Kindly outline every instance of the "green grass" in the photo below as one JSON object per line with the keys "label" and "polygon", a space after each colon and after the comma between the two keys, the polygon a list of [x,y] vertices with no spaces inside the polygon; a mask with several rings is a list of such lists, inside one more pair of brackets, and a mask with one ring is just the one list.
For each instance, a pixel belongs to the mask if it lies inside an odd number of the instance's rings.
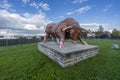
{"label": "green grass", "polygon": [[[53,61],[46,56],[39,52],[37,48],[37,44],[30,44],[13,46],[5,47],[0,47],[0,80],[120,80],[120,50],[115,50],[111,49],[113,42],[109,40],[87,40],[88,43],[92,45],[96,45],[100,46],[100,50],[98,55],[96,56],[80,62],[72,66],[65,68],[63,68]],[[115,42],[120,45],[120,42]]]}

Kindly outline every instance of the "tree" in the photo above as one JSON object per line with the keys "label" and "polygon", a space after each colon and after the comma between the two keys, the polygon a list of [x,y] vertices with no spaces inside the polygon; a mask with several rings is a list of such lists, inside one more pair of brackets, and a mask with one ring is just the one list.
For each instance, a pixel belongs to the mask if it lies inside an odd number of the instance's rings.
{"label": "tree", "polygon": [[101,33],[103,32],[104,28],[103,29],[102,25],[99,25],[98,32]]}
{"label": "tree", "polygon": [[112,38],[119,38],[120,36],[120,31],[119,31],[116,29],[115,28],[112,32]]}
{"label": "tree", "polygon": [[96,33],[95,31],[96,35],[97,38],[103,38],[101,36],[103,33],[104,27],[103,29],[102,25],[99,25],[98,31]]}

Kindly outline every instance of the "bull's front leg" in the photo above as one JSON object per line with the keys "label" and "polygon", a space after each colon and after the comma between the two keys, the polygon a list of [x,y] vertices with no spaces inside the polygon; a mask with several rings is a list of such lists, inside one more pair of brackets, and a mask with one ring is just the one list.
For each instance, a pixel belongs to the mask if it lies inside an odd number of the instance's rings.
{"label": "bull's front leg", "polygon": [[87,42],[86,42],[80,37],[78,38],[82,44],[87,45],[88,45]]}
{"label": "bull's front leg", "polygon": [[62,35],[60,37],[60,44],[59,48],[64,48],[64,45],[65,37],[66,36]]}

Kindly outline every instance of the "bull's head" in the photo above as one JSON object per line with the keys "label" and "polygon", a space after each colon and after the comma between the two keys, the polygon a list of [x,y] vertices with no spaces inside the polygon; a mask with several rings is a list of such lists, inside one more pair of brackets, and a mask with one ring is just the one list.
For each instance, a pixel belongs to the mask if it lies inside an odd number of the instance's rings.
{"label": "bull's head", "polygon": [[80,30],[73,27],[74,26],[70,26],[65,28],[62,30],[66,33],[69,33],[65,35],[69,36],[70,39],[74,41],[72,42],[76,43],[77,40],[80,35],[81,31]]}
{"label": "bull's head", "polygon": [[77,41],[78,37],[79,37],[81,32],[79,31],[81,30],[71,29],[70,30],[70,37],[73,41]]}

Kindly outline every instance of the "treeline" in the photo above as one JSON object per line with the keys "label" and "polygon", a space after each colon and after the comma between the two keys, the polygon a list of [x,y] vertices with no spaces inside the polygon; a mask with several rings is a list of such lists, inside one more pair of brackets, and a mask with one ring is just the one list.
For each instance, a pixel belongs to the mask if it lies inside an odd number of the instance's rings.
{"label": "treeline", "polygon": [[[114,39],[120,39],[120,31],[116,29],[115,28],[112,32],[106,31],[104,31],[104,27],[103,29],[102,25],[100,25],[97,31],[93,32],[91,32],[95,34],[95,37],[93,38],[105,39],[103,38]],[[87,38],[87,33],[84,33],[83,36]]]}
{"label": "treeline", "polygon": [[95,32],[96,36],[96,38],[102,38],[100,39],[104,38],[115,39],[120,39],[120,31],[116,29],[115,29],[111,32],[113,33],[111,33],[107,31],[99,32]]}

